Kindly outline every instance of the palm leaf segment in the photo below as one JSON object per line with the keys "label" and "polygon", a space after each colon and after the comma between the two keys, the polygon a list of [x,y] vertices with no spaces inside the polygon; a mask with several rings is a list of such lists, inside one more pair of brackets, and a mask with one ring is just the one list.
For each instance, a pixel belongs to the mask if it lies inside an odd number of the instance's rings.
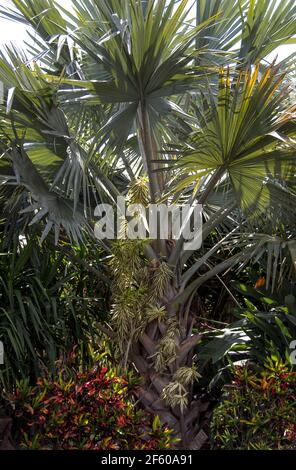
{"label": "palm leaf segment", "polygon": [[[186,0],[181,1],[176,9],[174,1],[166,2],[166,0],[141,2],[134,1],[122,2],[113,0],[109,2],[103,1],[97,2],[93,5],[92,18],[70,35],[92,62],[90,80],[78,80],[64,79],[63,84],[68,86],[61,91],[61,98],[64,104],[85,103],[89,106],[107,104],[113,104],[116,111],[100,132],[106,135],[115,134],[117,147],[122,146],[130,133],[141,106],[148,112],[151,126],[155,128],[160,116],[166,116],[168,112],[182,114],[181,109],[167,98],[181,93],[200,85],[193,60],[199,53],[194,46],[194,42],[201,29],[211,22],[213,18],[208,19],[202,24],[195,27],[185,22],[191,7],[190,3]],[[103,66],[108,79],[104,80],[93,79],[96,72],[95,64]],[[90,30],[89,23],[96,26],[100,25],[100,29]],[[47,76],[48,80],[58,81],[56,77]],[[77,1],[77,12],[82,3]]]}
{"label": "palm leaf segment", "polygon": [[[82,236],[81,228],[88,227],[78,203],[80,189],[87,176],[82,174],[83,164],[74,165],[80,155],[78,147],[70,133],[64,113],[58,106],[56,98],[56,86],[51,85],[44,81],[37,65],[33,72],[16,57],[10,54],[10,64],[4,56],[0,59],[0,72],[6,88],[11,87],[7,93],[6,106],[2,105],[0,111],[2,117],[1,126],[1,143],[2,157],[0,161],[1,174],[18,184],[21,183],[28,191],[33,199],[32,205],[26,208],[23,212],[37,211],[31,223],[39,222],[46,215],[47,220],[42,239],[46,236],[51,228],[55,229],[56,240],[58,239],[60,228],[64,227],[72,239],[77,242]],[[64,174],[64,187],[57,188],[55,178],[59,175],[58,171],[71,158],[71,171]],[[76,191],[73,196],[73,188],[77,185]],[[14,173],[9,169],[12,163]],[[76,221],[72,216],[76,211]],[[71,196],[67,201],[64,196]]]}
{"label": "palm leaf segment", "polygon": [[265,184],[268,178],[282,180],[292,183],[295,171],[295,145],[294,141],[296,129],[295,124],[295,105],[287,109],[285,101],[285,90],[283,86],[283,75],[279,76],[277,67],[270,66],[260,78],[259,73],[259,65],[252,71],[231,75],[229,71],[221,69],[218,92],[211,88],[203,101],[203,109],[198,111],[199,127],[192,135],[190,146],[185,156],[180,157],[179,164],[186,175],[186,184],[195,182],[202,174],[219,170],[221,178],[227,172],[240,205],[244,210],[261,212],[270,204],[271,196],[268,186]]}
{"label": "palm leaf segment", "polygon": [[[85,103],[92,109],[100,106],[104,111],[104,103],[112,104],[113,108],[110,119],[103,126],[99,123],[100,135],[108,138],[113,134],[117,148],[121,148],[129,134],[140,106],[145,106],[152,126],[157,120],[157,116],[169,110],[179,111],[178,107],[165,98],[170,95],[181,93],[190,86],[195,86],[196,78],[193,68],[188,65],[195,55],[194,39],[203,25],[188,28],[184,23],[190,8],[185,0],[174,10],[174,2],[137,2],[133,0],[124,4],[118,1],[98,2],[90,9],[92,21],[86,11],[86,3],[74,2],[76,17],[71,15],[71,24],[63,19],[52,1],[32,3],[28,1],[15,1],[18,12],[11,11],[6,14],[15,20],[30,23],[38,32],[37,47],[42,50],[43,43],[48,44],[44,51],[36,54],[50,73],[46,74],[36,66],[28,67],[29,61],[25,58],[19,58],[13,49],[7,49],[1,60],[1,74],[9,90],[6,105],[7,117],[2,107],[3,125],[3,151],[9,154],[20,181],[31,191],[35,199],[32,210],[41,210],[32,220],[39,221],[43,215],[49,214],[44,236],[54,224],[57,238],[61,225],[68,228],[76,240],[85,221],[81,214],[77,228],[70,221],[71,213],[77,213],[79,197],[83,193],[84,213],[90,200],[88,183],[91,178],[96,188],[98,179],[104,176],[99,170],[98,146],[93,144],[94,137],[85,145],[87,131],[82,129],[82,141],[69,128],[67,110],[77,103],[81,106]],[[90,60],[86,69],[90,78],[103,67],[106,80],[70,80],[53,75],[53,70],[49,63],[52,49],[57,53],[56,60],[66,64],[68,57],[59,39],[62,33],[75,40],[82,53],[82,64],[87,56]],[[41,185],[41,177],[46,178],[42,185],[44,192],[46,185],[51,204],[45,204],[45,193],[38,195],[37,189],[25,174],[30,160],[34,164],[31,168]],[[116,188],[105,178],[109,192],[116,196]],[[76,62],[75,72],[81,70]],[[63,196],[70,198],[68,204]],[[58,88],[61,92],[57,99]],[[24,146],[18,145],[23,140]]]}

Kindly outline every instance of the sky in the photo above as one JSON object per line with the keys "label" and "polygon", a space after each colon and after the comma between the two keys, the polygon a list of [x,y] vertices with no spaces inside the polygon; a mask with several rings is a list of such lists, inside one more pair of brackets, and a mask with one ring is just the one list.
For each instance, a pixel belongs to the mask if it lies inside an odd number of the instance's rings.
{"label": "sky", "polygon": [[[22,24],[17,24],[11,21],[0,18],[0,47],[4,44],[10,42],[22,48],[23,43],[26,39],[27,36],[26,31],[26,26]],[[296,44],[294,45],[286,45],[279,48],[270,56],[267,58],[271,61],[278,54],[278,60],[281,60],[290,55],[291,53],[296,52]],[[10,0],[0,0],[0,7],[6,7],[11,4]],[[60,0],[61,4],[65,7],[70,6],[72,0]]]}
{"label": "sky", "polygon": [[[21,47],[23,43],[28,37],[26,33],[26,29],[27,29],[26,25],[20,24],[7,20],[0,18],[0,48],[4,44],[10,42],[14,43],[16,45]],[[0,6],[3,8],[12,6],[12,2],[9,0],[0,0]],[[71,0],[60,0],[60,3],[65,7],[71,4]]]}

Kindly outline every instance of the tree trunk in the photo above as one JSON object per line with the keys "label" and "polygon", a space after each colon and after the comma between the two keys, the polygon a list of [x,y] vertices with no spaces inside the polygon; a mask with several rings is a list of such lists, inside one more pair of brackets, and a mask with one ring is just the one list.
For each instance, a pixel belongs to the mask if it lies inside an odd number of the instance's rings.
{"label": "tree trunk", "polygon": [[[193,396],[193,381],[187,376],[194,367],[194,348],[201,335],[192,333],[194,322],[194,316],[190,310],[191,299],[176,311],[170,303],[171,299],[178,291],[172,282],[167,288],[168,293],[161,303],[165,305],[166,309],[164,320],[156,319],[149,324],[137,342],[133,343],[130,352],[130,360],[134,365],[143,379],[143,383],[138,387],[136,393],[138,398],[146,409],[158,415],[163,423],[174,429],[177,436],[181,439],[180,444],[181,448],[199,447],[200,435],[200,415],[208,409],[208,402],[202,402],[200,398]],[[173,336],[175,344],[175,351],[171,351],[172,357],[164,357],[163,367],[159,367],[157,358],[167,337]],[[174,333],[171,328],[172,324],[176,328]],[[185,376],[180,375],[180,371],[184,371]]]}
{"label": "tree trunk", "polygon": [[136,246],[131,239],[120,242],[115,249],[113,267],[115,275],[114,288],[113,323],[116,343],[120,346],[119,356],[124,358],[123,365],[132,364],[142,378],[142,384],[136,388],[136,396],[144,408],[158,415],[163,423],[174,429],[176,436],[181,438],[180,447],[187,448],[200,445],[199,429],[201,414],[209,405],[193,394],[193,384],[199,376],[194,364],[194,348],[201,335],[193,333],[195,318],[190,308],[193,295],[181,306],[174,305],[173,299],[181,292],[180,271],[178,267],[173,272],[165,261],[154,260],[149,262],[136,252]]}
{"label": "tree trunk", "polygon": [[[194,363],[194,348],[200,336],[192,333],[195,319],[191,309],[192,295],[180,307],[174,304],[175,297],[182,292],[181,275],[181,267],[178,254],[172,265],[167,262],[176,246],[175,240],[157,240],[152,243],[154,256],[148,261],[143,259],[141,241],[125,240],[114,244],[113,270],[115,278],[114,286],[113,325],[116,342],[119,346],[119,357],[123,358],[122,363],[124,367],[128,362],[134,366],[142,379],[142,384],[136,388],[136,395],[144,408],[158,415],[163,423],[174,429],[176,436],[180,438],[180,448],[197,448],[202,445],[204,438],[200,433],[200,422],[201,414],[209,405],[193,395],[193,383],[199,378]],[[161,194],[163,182],[158,179],[153,162],[155,158],[155,145],[149,121],[149,114],[143,101],[138,109],[139,129],[139,144],[148,178],[150,201],[156,203]],[[131,203],[142,203],[134,199]],[[215,175],[215,182],[219,175]]]}

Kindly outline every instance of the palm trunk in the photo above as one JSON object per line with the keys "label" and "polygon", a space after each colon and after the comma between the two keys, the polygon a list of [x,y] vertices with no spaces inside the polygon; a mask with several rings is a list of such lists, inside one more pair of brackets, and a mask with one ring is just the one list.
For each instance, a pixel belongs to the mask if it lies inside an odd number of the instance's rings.
{"label": "palm trunk", "polygon": [[[192,382],[187,383],[178,379],[178,371],[183,370],[191,371],[194,366],[193,359],[195,346],[201,335],[192,333],[194,325],[194,317],[190,307],[193,296],[177,311],[170,302],[177,294],[181,287],[175,285],[175,279],[167,286],[165,295],[160,303],[165,306],[166,311],[163,319],[155,319],[148,325],[137,341],[132,344],[129,357],[143,379],[142,385],[137,388],[136,395],[146,409],[158,415],[163,423],[167,423],[172,428],[180,439],[180,448],[189,448],[194,447],[199,431],[199,420],[201,413],[207,409],[208,403],[202,403],[200,399],[194,397],[193,392]],[[175,322],[175,335],[173,339],[175,343],[175,350],[170,358],[165,356],[163,359],[164,365],[160,368],[157,362],[158,355],[162,353],[162,346],[166,338],[173,334],[170,326]],[[164,397],[165,390],[170,396]]]}
{"label": "palm trunk", "polygon": [[[120,346],[120,356],[124,357],[123,366],[128,362],[134,366],[142,379],[141,385],[137,387],[136,394],[143,407],[158,415],[162,421],[174,429],[175,433],[180,439],[180,447],[185,448],[198,447],[196,439],[200,430],[199,423],[201,413],[208,406],[193,395],[193,383],[198,374],[194,367],[194,348],[200,336],[193,333],[194,323],[194,316],[191,310],[192,294],[181,306],[175,305],[174,300],[184,287],[181,281],[181,266],[178,255],[172,267],[167,261],[176,247],[172,240],[157,240],[153,247],[156,259],[150,258],[150,262],[145,261],[136,253],[137,247],[132,241],[121,242],[115,250],[114,267],[115,278],[114,289],[113,327],[117,335],[117,341]],[[150,201],[156,203],[163,188],[154,170],[155,148],[147,110],[143,102],[138,110],[139,128],[139,144],[149,181]]]}
{"label": "palm trunk", "polygon": [[115,254],[115,270],[116,276],[114,286],[115,291],[113,313],[113,325],[116,336],[116,343],[121,345],[120,357],[125,357],[124,366],[128,362],[135,367],[142,380],[141,385],[136,388],[136,396],[144,408],[159,416],[162,422],[173,428],[177,437],[181,439],[179,447],[186,448],[199,447],[196,440],[200,430],[199,423],[201,413],[207,409],[207,405],[193,395],[193,381],[197,379],[197,373],[194,366],[194,348],[201,335],[193,333],[195,318],[194,314],[191,310],[192,295],[180,306],[174,305],[174,300],[182,291],[180,266],[173,273],[166,262],[153,260],[149,262],[140,258],[136,259],[132,252],[132,241],[128,240],[123,243]]}

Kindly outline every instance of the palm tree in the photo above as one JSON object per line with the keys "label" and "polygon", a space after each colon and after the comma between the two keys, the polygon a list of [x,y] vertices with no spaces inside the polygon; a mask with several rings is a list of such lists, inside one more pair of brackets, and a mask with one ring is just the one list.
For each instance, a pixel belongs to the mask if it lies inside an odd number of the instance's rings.
{"label": "palm tree", "polygon": [[[251,259],[268,257],[267,268],[270,276],[272,256],[274,260],[273,280],[277,273],[281,250],[287,250],[295,266],[295,224],[291,223],[288,233],[282,233],[282,222],[295,213],[295,108],[289,101],[289,80],[292,60],[269,64],[265,57],[280,45],[292,42],[296,29],[296,5],[290,0],[279,3],[262,0],[247,1],[229,0],[172,1],[158,0],[72,0],[73,9],[67,10],[54,0],[13,0],[14,8],[0,11],[0,16],[29,25],[31,40],[24,53],[9,45],[1,52],[0,76],[6,87],[5,103],[1,108],[2,187],[21,211],[23,225],[38,223],[41,229],[41,242],[54,231],[56,245],[65,233],[76,243],[81,243],[86,232],[90,234],[94,223],[93,211],[97,202],[115,202],[118,195],[124,195],[129,203],[198,203],[203,205],[203,244],[199,251],[186,251],[183,239],[104,242],[104,247],[111,256],[114,292],[110,324],[103,328],[117,346],[117,353],[122,365],[132,364],[143,379],[136,392],[143,406],[157,414],[182,437],[182,447],[197,448],[200,444],[200,414],[207,406],[194,393],[193,384],[199,377],[194,349],[200,335],[196,329],[196,315],[192,303],[201,285],[235,266],[244,267]],[[289,283],[295,281],[295,270],[288,268],[284,278]],[[18,189],[9,191],[12,181]]]}

